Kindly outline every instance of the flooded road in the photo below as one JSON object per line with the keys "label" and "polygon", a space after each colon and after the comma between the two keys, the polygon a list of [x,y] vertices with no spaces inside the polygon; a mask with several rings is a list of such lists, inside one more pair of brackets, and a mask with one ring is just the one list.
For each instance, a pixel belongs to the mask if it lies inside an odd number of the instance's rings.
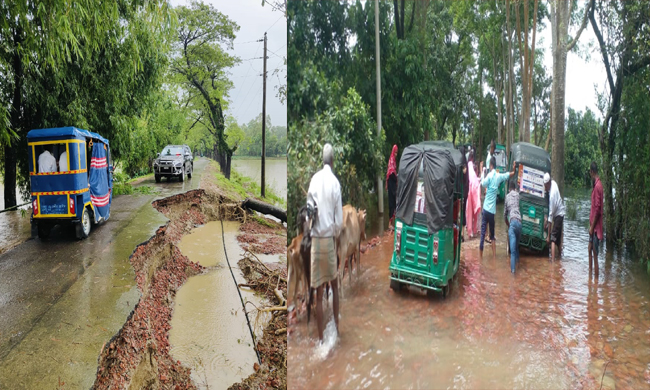
{"label": "flooded road", "polygon": [[[578,211],[576,220],[565,220],[565,247],[562,260],[550,264],[545,257],[523,253],[517,275],[510,274],[508,257],[505,250],[506,231],[502,216],[497,219],[497,256],[494,260],[487,252],[481,261],[476,238],[463,244],[459,273],[452,285],[451,297],[445,299],[439,294],[430,299],[416,289],[396,293],[390,290],[388,267],[393,248],[392,236],[384,237],[381,244],[361,256],[361,279],[350,288],[347,276],[344,283],[345,297],[341,302],[341,337],[334,343],[334,329],[330,321],[324,345],[317,348],[317,331],[313,321],[308,328],[303,318],[288,340],[289,388],[600,388],[636,388],[648,388],[650,384],[650,278],[633,255],[621,249],[603,247],[599,255],[600,275],[598,279],[589,276],[587,250],[589,200],[586,193],[577,193]],[[500,204],[496,215],[504,215]],[[331,320],[331,303],[327,309]]]}
{"label": "flooded road", "polygon": [[65,388],[90,388],[94,383],[100,349],[121,327],[139,299],[139,294],[134,280],[135,274],[128,259],[136,245],[150,238],[158,227],[166,222],[166,218],[150,205],[154,197],[163,197],[198,187],[201,173],[207,161],[202,159],[195,162],[195,176],[182,184],[174,181],[157,184],[145,182],[159,189],[159,195],[118,196],[113,201],[109,222],[95,226],[86,240],[77,241],[71,229],[60,227],[53,229],[49,240],[32,239],[0,255],[0,368],[0,389],[28,389],[55,388],[65,381]]}
{"label": "flooded road", "polygon": [[[271,186],[276,194],[286,200],[287,198],[287,161],[286,157],[280,158],[269,158],[267,157],[265,161],[265,180],[267,186]],[[236,169],[238,173],[251,178],[259,184],[261,179],[261,158],[240,158],[232,160],[232,168]]]}
{"label": "flooded road", "polygon": [[[184,236],[178,246],[182,253],[191,260],[209,268],[206,273],[189,278],[177,293],[174,303],[170,334],[171,356],[192,369],[192,379],[200,388],[225,389],[253,373],[253,364],[257,362],[257,358],[240,299],[225,258],[222,237],[221,222],[215,221],[193,230],[191,234]],[[241,250],[236,239],[238,232],[239,222],[223,222],[228,256],[238,283],[247,283],[236,264]],[[268,318],[261,316],[255,322],[254,306],[247,303],[247,311],[254,311],[249,316],[257,337],[261,337],[264,326]],[[262,299],[246,289],[242,289],[243,298],[258,307],[262,307]]]}

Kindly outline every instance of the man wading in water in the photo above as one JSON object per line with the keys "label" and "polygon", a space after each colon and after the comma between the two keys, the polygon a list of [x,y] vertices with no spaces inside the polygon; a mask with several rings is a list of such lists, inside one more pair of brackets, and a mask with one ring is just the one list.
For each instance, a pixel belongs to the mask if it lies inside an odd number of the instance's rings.
{"label": "man wading in water", "polygon": [[481,260],[483,256],[484,243],[486,234],[486,230],[489,226],[490,234],[490,239],[492,248],[493,258],[496,258],[495,225],[496,200],[499,184],[504,181],[514,174],[514,164],[512,172],[500,173],[496,172],[496,159],[493,155],[489,162],[489,172],[481,181],[481,185],[486,188],[486,195],[484,201],[482,218],[480,244],[479,243]]}
{"label": "man wading in water", "polygon": [[320,341],[322,343],[324,336],[323,310],[322,306],[323,290],[325,283],[330,282],[332,287],[334,317],[337,333],[339,328],[339,303],[337,277],[337,258],[335,246],[335,240],[342,228],[342,204],[340,184],[332,171],[333,163],[333,150],[330,144],[326,143],[323,148],[323,168],[312,177],[309,188],[307,198],[308,205],[317,209],[318,217],[315,224],[312,228],[311,265],[311,288],[317,289],[316,310],[316,319]]}

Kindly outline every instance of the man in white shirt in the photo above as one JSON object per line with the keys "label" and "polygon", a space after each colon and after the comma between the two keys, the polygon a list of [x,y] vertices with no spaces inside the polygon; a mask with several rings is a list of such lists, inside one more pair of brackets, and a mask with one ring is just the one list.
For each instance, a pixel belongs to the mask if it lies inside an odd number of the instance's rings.
{"label": "man in white shirt", "polygon": [[56,159],[51,153],[51,145],[45,145],[44,150],[39,156],[38,161],[39,173],[56,172],[57,170],[57,164]]}
{"label": "man in white shirt", "polygon": [[59,160],[59,172],[65,172],[69,170],[68,167],[68,165],[67,152],[65,151],[60,155]]}
{"label": "man in white shirt", "polygon": [[[561,249],[563,229],[563,220],[565,213],[565,207],[556,182],[550,178],[549,172],[544,174],[544,181],[545,189],[549,194],[549,212],[548,219],[546,222],[546,227],[548,231],[547,242],[551,244],[551,262],[555,261],[555,248],[558,247],[558,257],[561,257]],[[552,224],[552,232],[551,229],[551,222]]]}
{"label": "man in white shirt", "polygon": [[323,341],[324,328],[322,302],[324,284],[331,282],[333,294],[333,306],[334,316],[337,332],[339,328],[339,305],[337,273],[337,258],[335,244],[335,240],[342,228],[343,222],[342,205],[340,183],[332,171],[333,161],[333,147],[328,143],[323,146],[323,168],[312,177],[309,188],[307,198],[308,205],[317,208],[318,217],[311,231],[312,238],[311,255],[311,288],[317,289],[316,310],[316,318],[320,342]]}

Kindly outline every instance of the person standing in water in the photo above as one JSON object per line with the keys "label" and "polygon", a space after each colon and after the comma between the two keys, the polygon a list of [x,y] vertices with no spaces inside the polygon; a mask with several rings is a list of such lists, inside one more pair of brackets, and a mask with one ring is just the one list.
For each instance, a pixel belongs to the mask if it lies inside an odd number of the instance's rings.
{"label": "person standing in water", "polygon": [[561,257],[561,251],[563,228],[563,220],[565,213],[565,207],[556,182],[550,178],[549,173],[545,173],[543,181],[544,181],[545,189],[549,194],[549,212],[546,224],[547,229],[548,229],[547,242],[551,244],[551,258],[549,261],[553,262],[555,259],[555,249],[558,248],[558,257]]}
{"label": "person standing in water", "polygon": [[333,163],[333,147],[327,142],[323,148],[323,168],[312,177],[309,187],[307,198],[308,205],[317,210],[318,217],[312,229],[311,264],[311,288],[315,288],[317,293],[316,306],[316,316],[319,338],[322,343],[324,336],[323,305],[322,306],[323,290],[326,283],[330,282],[333,294],[333,311],[337,334],[339,329],[339,304],[337,272],[338,272],[335,240],[343,226],[342,204],[340,183],[332,171]]}
{"label": "person standing in water", "polygon": [[603,216],[603,188],[598,173],[598,168],[595,162],[592,162],[590,168],[590,175],[594,183],[594,185],[591,196],[591,201],[589,239],[588,249],[589,253],[589,267],[590,273],[592,268],[592,254],[593,256],[593,263],[594,273],[597,278],[599,273],[598,256],[599,246],[603,239],[602,214]]}
{"label": "person standing in water", "polygon": [[481,181],[481,185],[487,190],[483,206],[482,222],[481,227],[480,250],[480,255],[482,259],[483,253],[486,230],[489,224],[490,232],[490,239],[492,248],[493,258],[496,258],[495,226],[496,200],[499,185],[504,181],[514,174],[514,164],[513,167],[513,171],[504,173],[498,173],[496,170],[496,158],[493,156],[490,161],[489,172]]}
{"label": "person standing in water", "polygon": [[519,207],[519,194],[516,188],[516,180],[510,180],[509,185],[509,192],[505,198],[504,207],[504,211],[505,221],[508,228],[508,235],[511,259],[511,273],[515,275],[516,267],[519,261],[519,243],[521,236],[522,228],[521,217]]}
{"label": "person standing in water", "polygon": [[396,159],[398,151],[397,145],[393,145],[392,151],[388,163],[388,167],[386,175],[386,188],[388,193],[389,215],[389,228],[392,228],[394,225],[394,216],[396,208],[397,175],[397,164]]}
{"label": "person standing in water", "polygon": [[471,240],[475,235],[478,234],[478,224],[479,214],[481,210],[480,189],[480,179],[477,175],[474,165],[474,150],[469,151],[468,172],[468,182],[469,180],[466,208],[466,212],[465,212],[467,220],[466,226],[467,234]]}

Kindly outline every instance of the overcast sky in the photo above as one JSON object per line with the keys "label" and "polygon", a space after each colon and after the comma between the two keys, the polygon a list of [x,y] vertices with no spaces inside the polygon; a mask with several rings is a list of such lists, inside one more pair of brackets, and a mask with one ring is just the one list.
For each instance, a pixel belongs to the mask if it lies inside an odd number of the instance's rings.
{"label": "overcast sky", "polygon": [[[565,98],[565,108],[570,107],[577,111],[584,111],[587,106],[592,111],[598,119],[603,117],[597,106],[597,96],[595,88],[602,94],[606,83],[606,74],[596,37],[589,22],[578,40],[578,55],[573,51],[568,53],[567,60]],[[553,60],[550,46],[551,42],[551,33],[550,22],[547,17],[544,21],[545,25],[542,30],[538,30],[536,46],[544,48],[544,63],[547,70],[547,74],[552,76]],[[579,26],[573,24],[569,31],[569,36],[575,36]]]}
{"label": "overcast sky", "polygon": [[[230,91],[229,106],[225,114],[234,116],[239,124],[245,124],[262,113],[262,101],[263,81],[261,76],[263,69],[263,42],[254,42],[264,38],[264,32],[267,32],[267,46],[268,50],[266,112],[271,118],[272,126],[287,126],[287,106],[282,104],[277,96],[277,87],[280,83],[285,84],[286,69],[283,60],[287,52],[287,28],[286,19],[281,11],[273,11],[269,4],[262,7],[262,0],[239,0],[235,1],[219,0],[207,0],[203,2],[211,4],[220,12],[226,15],[240,26],[240,30],[236,34],[234,49],[230,52],[238,57],[243,61],[229,71],[235,87]],[[171,0],[172,6],[187,5],[189,1]],[[281,70],[279,74],[272,74],[275,69]]]}

